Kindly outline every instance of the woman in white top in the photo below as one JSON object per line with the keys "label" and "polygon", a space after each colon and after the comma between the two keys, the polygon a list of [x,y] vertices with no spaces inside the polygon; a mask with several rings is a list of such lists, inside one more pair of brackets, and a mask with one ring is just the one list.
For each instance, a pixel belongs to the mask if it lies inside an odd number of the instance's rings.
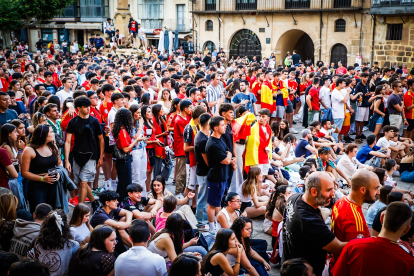
{"label": "woman in white top", "polygon": [[[337,165],[338,168],[345,174],[348,179],[351,179],[352,175],[358,170],[356,169],[366,169],[370,171],[373,171],[373,167],[360,163],[356,158],[356,157],[358,150],[357,145],[353,143],[349,143],[351,144],[348,144],[344,151],[345,151],[346,155],[343,156],[339,161]],[[342,177],[340,179],[344,180]]]}
{"label": "woman in white top", "polygon": [[[225,200],[227,204],[227,206],[221,210],[218,214],[216,218],[217,222],[216,229],[217,231],[221,229],[222,228],[227,228],[229,229],[232,225],[233,221],[240,215],[241,202],[241,198],[238,194],[233,192],[229,192]],[[246,212],[241,215],[246,216]]]}
{"label": "woman in white top", "polygon": [[171,108],[172,104],[171,94],[169,89],[167,88],[166,88],[162,90],[162,94],[159,98],[161,99],[158,102],[159,105],[160,103],[163,107],[164,113],[167,114],[168,114]]}
{"label": "woman in white top", "polygon": [[295,152],[295,145],[297,140],[295,136],[292,134],[287,134],[283,137],[283,141],[278,145],[279,152],[276,153],[285,158],[281,161],[283,161],[283,166],[287,167],[293,171],[298,173],[301,166],[297,163],[299,163],[304,161],[304,157],[296,157]]}
{"label": "woman in white top", "polygon": [[[242,185],[238,187],[238,193],[241,197],[242,202],[241,207],[242,212],[246,211],[247,217],[252,218],[260,216],[265,214],[268,201],[268,197],[266,196],[259,197],[257,191],[261,189],[262,182],[263,180],[263,176],[259,167],[251,167],[249,171],[248,176],[246,180]],[[253,207],[251,201],[253,201],[254,205]]]}
{"label": "woman in white top", "polygon": [[90,208],[85,204],[79,203],[74,209],[69,225],[70,225],[70,232],[73,237],[81,246],[89,243],[90,236],[93,229],[89,224],[90,212]]}

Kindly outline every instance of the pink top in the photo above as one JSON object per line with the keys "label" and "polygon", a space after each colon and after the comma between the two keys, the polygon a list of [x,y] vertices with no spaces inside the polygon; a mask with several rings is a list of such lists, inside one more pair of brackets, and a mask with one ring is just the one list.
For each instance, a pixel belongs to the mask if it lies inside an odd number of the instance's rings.
{"label": "pink top", "polygon": [[167,218],[161,217],[161,213],[163,212],[163,208],[161,208],[158,212],[156,216],[156,222],[155,224],[156,228],[156,232],[157,232],[161,229],[165,228]]}

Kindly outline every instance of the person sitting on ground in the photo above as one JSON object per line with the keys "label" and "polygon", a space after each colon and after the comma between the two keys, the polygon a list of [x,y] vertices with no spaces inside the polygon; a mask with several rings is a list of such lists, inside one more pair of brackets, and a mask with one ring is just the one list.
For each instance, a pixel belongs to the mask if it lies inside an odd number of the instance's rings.
{"label": "person sitting on ground", "polygon": [[175,259],[170,268],[169,275],[170,276],[196,276],[200,275],[200,271],[201,267],[199,258],[193,255],[182,253]]}
{"label": "person sitting on ground", "polygon": [[397,165],[395,160],[391,159],[387,159],[383,167],[386,171],[385,175],[386,177],[385,182],[384,180],[384,185],[388,185],[393,187],[396,192],[400,192],[404,194],[404,200],[407,200],[412,206],[414,195],[414,193],[409,190],[405,190],[397,187],[397,184],[392,177],[392,175],[396,172],[397,168],[398,165]]}
{"label": "person sitting on ground", "polygon": [[106,225],[98,225],[92,232],[87,245],[80,248],[74,255],[70,263],[68,276],[79,276],[102,275],[114,276],[114,267],[117,254],[114,254],[115,246],[117,242],[115,229],[113,227]]}
{"label": "person sitting on ground", "polygon": [[27,253],[32,249],[34,242],[39,235],[42,223],[44,222],[48,214],[52,211],[52,207],[48,204],[42,203],[37,206],[33,215],[34,221],[30,221],[17,218],[15,224],[13,231],[13,237],[11,243],[10,252],[17,254],[21,260],[27,257]]}
{"label": "person sitting on ground", "polygon": [[[373,172],[373,168],[374,167],[363,164],[356,159],[356,156],[358,151],[358,147],[355,143],[351,143],[346,146],[345,151],[346,155],[343,156],[339,161],[337,165],[337,169],[338,168],[345,174],[348,179],[351,179],[352,175],[359,169],[366,169]],[[346,180],[341,177],[341,179],[345,181]]]}
{"label": "person sitting on ground", "polygon": [[[237,192],[241,197],[242,202],[240,211],[242,212],[246,211],[248,217],[253,218],[265,214],[266,210],[266,206],[268,201],[268,197],[266,196],[258,197],[258,190],[261,190],[261,185],[263,180],[263,176],[260,167],[250,167],[248,175],[246,181],[244,181],[242,185],[239,186]],[[254,206],[251,205],[253,200]]]}
{"label": "person sitting on ground", "polygon": [[414,215],[412,221],[411,219],[410,227],[409,231],[407,233],[400,237],[399,244],[400,246],[405,248],[406,250],[404,251],[409,251],[412,256],[414,256],[414,249],[413,245],[414,239]]}
{"label": "person sitting on ground", "polygon": [[373,221],[379,210],[387,206],[387,200],[388,194],[395,190],[392,186],[382,186],[380,190],[380,193],[379,198],[376,202],[369,206],[368,210],[365,216],[366,222],[369,229],[371,229]]}
{"label": "person sitting on ground", "polygon": [[129,232],[133,245],[129,250],[118,257],[115,263],[115,275],[120,276],[128,276],[132,275],[137,276],[145,276],[149,275],[160,276],[168,276],[165,259],[158,254],[151,252],[147,249],[149,240],[151,236],[148,224],[145,220],[137,219],[131,222],[129,229]]}
{"label": "person sitting on ground", "polygon": [[164,228],[157,232],[149,241],[148,250],[154,253],[158,254],[164,258],[168,258],[170,262],[173,262],[177,256],[183,252],[196,252],[200,253],[203,257],[207,254],[206,250],[200,246],[196,246],[198,239],[197,237],[192,239],[184,244],[184,234],[183,227],[184,221],[180,214],[173,213],[168,217]]}
{"label": "person sitting on ground", "polygon": [[[55,276],[66,275],[68,272],[70,260],[79,247],[79,243],[71,238],[69,227],[67,223],[67,216],[63,210],[53,210],[48,215],[46,219],[43,223],[38,237],[34,243],[34,247],[28,252],[27,257],[30,259],[36,260],[42,263],[48,267],[51,276]],[[51,260],[50,256],[59,256],[59,269],[55,268],[56,263]]]}
{"label": "person sitting on ground", "polygon": [[9,275],[9,271],[11,266],[15,263],[19,263],[19,259],[18,255],[13,253],[0,250],[0,276],[5,276]]}
{"label": "person sitting on ground", "polygon": [[18,203],[18,199],[12,194],[2,194],[0,197],[0,250],[9,251],[11,245],[11,241],[13,237],[13,229],[15,225],[17,217],[16,212]]}
{"label": "person sitting on ground", "polygon": [[[242,244],[238,244],[236,237],[233,231],[229,229],[223,228],[218,231],[216,237],[215,242],[213,246],[209,252],[202,261],[201,268],[202,275],[210,274],[212,276],[219,276],[225,273],[229,276],[235,276],[239,275],[241,257],[243,250]],[[226,256],[231,249],[236,249],[236,260],[233,267],[231,265],[229,261]]]}
{"label": "person sitting on ground", "polygon": [[[257,272],[260,276],[264,276],[268,275],[266,270],[270,270],[271,268],[269,264],[269,257],[266,252],[267,248],[267,243],[265,240],[255,239],[251,239],[252,229],[252,222],[249,218],[241,216],[235,220],[231,228],[233,231],[239,244],[243,246],[244,251],[251,265],[255,268]],[[235,260],[234,253],[237,257],[236,248],[231,248],[227,257],[232,265]]]}
{"label": "person sitting on ground", "polygon": [[384,128],[383,126],[384,136],[377,141],[376,145],[382,149],[380,150],[385,150],[388,154],[392,157],[390,158],[395,159],[400,153],[401,159],[405,154],[404,150],[405,146],[401,144],[394,145],[396,144],[391,140],[394,138],[394,130],[392,126],[385,126]]}
{"label": "person sitting on ground", "polygon": [[[154,227],[151,222],[151,219],[155,217],[157,213],[156,212],[161,206],[161,201],[152,198],[142,197],[141,196],[143,189],[140,184],[131,184],[127,186],[127,190],[128,196],[125,200],[120,203],[120,208],[124,209],[128,211],[132,212],[134,219],[142,219],[147,221],[150,228],[151,235],[156,232]],[[145,212],[144,209],[148,205],[155,205],[151,212]]]}
{"label": "person sitting on ground", "polygon": [[286,134],[283,138],[282,142],[280,143],[279,143],[278,147],[279,151],[275,153],[281,156],[281,160],[283,163],[283,167],[287,167],[293,171],[298,172],[301,166],[297,163],[300,163],[304,161],[304,155],[297,157],[295,155],[295,150],[293,145],[296,143],[296,137],[292,134]]}
{"label": "person sitting on ground", "polygon": [[[295,185],[295,187],[292,192],[295,193],[303,193],[304,191],[305,186],[304,184],[306,179],[307,173],[311,171],[311,166],[307,165],[304,164],[300,169],[299,172],[300,177],[300,181]],[[312,165],[314,166],[313,163]]]}
{"label": "person sitting on ground", "polygon": [[[412,210],[405,204],[401,202],[393,202],[387,208],[385,214],[381,215],[381,219],[384,223],[380,233],[376,238],[354,239],[349,242],[344,248],[340,256],[331,272],[333,276],[352,275],[352,276],[373,275],[410,275],[414,269],[414,264],[413,257],[396,242],[400,237],[409,232],[410,226],[413,216]],[[368,262],[360,256],[367,256],[371,254],[375,252],[376,258],[376,262]]]}
{"label": "person sitting on ground", "polygon": [[[234,220],[240,216],[240,211],[241,205],[242,204],[240,196],[238,194],[233,192],[229,192],[225,199],[225,203],[228,205],[222,209],[221,209],[216,218],[217,223],[216,224],[216,229],[217,231],[222,228],[227,228],[229,229],[232,225],[234,221]],[[245,212],[241,215],[246,216],[248,215]]]}
{"label": "person sitting on ground", "polygon": [[89,225],[90,215],[90,209],[87,205],[83,203],[79,203],[73,210],[72,216],[70,222],[69,221],[70,230],[72,237],[82,246],[88,244],[92,230],[94,229]]}
{"label": "person sitting on ground", "polygon": [[165,227],[165,225],[168,218],[176,209],[177,207],[177,199],[176,197],[172,195],[167,195],[169,196],[164,197],[163,203],[163,207],[160,209],[156,215],[155,224],[156,228],[155,229],[157,233],[160,229],[166,228]]}
{"label": "person sitting on ground", "polygon": [[34,275],[39,276],[50,276],[49,270],[46,265],[38,261],[34,260],[25,259],[20,262],[14,263],[11,265],[8,276]]}
{"label": "person sitting on ground", "polygon": [[[378,151],[382,148],[376,145],[376,137],[373,133],[366,138],[367,144],[361,147],[358,151],[356,158],[360,163],[364,164],[368,161],[369,161],[374,157],[378,157],[383,159],[382,163],[385,162],[385,158],[390,158],[390,154],[388,153],[383,153]],[[375,168],[381,166],[376,166],[370,162],[368,164],[373,166],[375,170]]]}
{"label": "person sitting on ground", "polygon": [[317,155],[318,153],[317,149],[315,148],[314,143],[312,139],[312,134],[310,130],[309,129],[306,129],[302,130],[302,137],[298,143],[295,150],[295,156],[298,157],[303,156],[306,158],[313,154],[313,155]]}
{"label": "person sitting on ground", "polygon": [[404,200],[404,196],[402,193],[393,191],[388,194],[387,199],[387,206],[386,206],[379,210],[375,216],[373,221],[372,224],[371,232],[371,236],[376,237],[381,231],[383,224],[382,220],[381,222],[381,217],[383,213],[387,208],[388,205],[392,203],[393,202],[403,202]]}
{"label": "person sitting on ground", "polygon": [[[109,190],[105,190],[99,194],[99,200],[103,206],[99,207],[92,217],[90,221],[91,226],[94,227],[101,224],[105,224],[113,227],[116,229],[118,242],[116,248],[116,252],[120,254],[126,251],[124,244],[131,248],[132,244],[126,231],[127,228],[129,227],[132,220],[132,213],[124,209],[118,208],[118,202],[119,194],[114,191]],[[119,216],[123,216],[118,222],[114,219]]]}
{"label": "person sitting on ground", "polygon": [[338,180],[340,175],[346,182],[347,182],[350,187],[351,183],[348,177],[343,173],[341,169],[336,166],[334,162],[329,157],[329,148],[323,147],[318,149],[318,154],[319,156],[317,160],[318,164],[318,171],[324,171],[329,172],[333,174],[335,178],[335,180]]}
{"label": "person sitting on ground", "polygon": [[313,267],[312,266],[309,262],[302,258],[294,258],[289,260],[288,260],[282,264],[280,271],[280,275],[283,276],[308,276],[315,275],[313,271]]}

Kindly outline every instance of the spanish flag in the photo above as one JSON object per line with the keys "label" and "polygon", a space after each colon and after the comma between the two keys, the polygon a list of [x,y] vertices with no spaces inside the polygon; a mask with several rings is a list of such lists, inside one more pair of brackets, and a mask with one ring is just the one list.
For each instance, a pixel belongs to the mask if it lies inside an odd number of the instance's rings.
{"label": "spanish flag", "polygon": [[261,87],[261,108],[267,108],[270,112],[271,113],[276,110],[275,109],[273,103],[273,95],[272,90],[268,85],[264,85],[264,83]]}
{"label": "spanish flag", "polygon": [[271,152],[267,155],[265,149],[267,147],[272,150],[271,135],[271,130],[268,124],[266,126],[266,131],[268,134],[269,139],[266,139],[266,136],[260,124],[257,122],[251,129],[251,135],[248,137],[246,146],[245,155],[245,167],[253,165],[264,164],[270,160],[271,156]]}
{"label": "spanish flag", "polygon": [[244,115],[238,118],[233,120],[231,123],[231,125],[233,133],[233,137],[234,141],[238,141],[240,139],[247,139],[247,138],[251,133],[251,124],[256,120],[255,115],[249,112]]}

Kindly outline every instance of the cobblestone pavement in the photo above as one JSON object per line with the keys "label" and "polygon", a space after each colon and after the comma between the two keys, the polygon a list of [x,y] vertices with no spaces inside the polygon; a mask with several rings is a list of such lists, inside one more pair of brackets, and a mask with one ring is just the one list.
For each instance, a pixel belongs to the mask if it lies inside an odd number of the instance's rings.
{"label": "cobblestone pavement", "polygon": [[[271,245],[270,247],[271,241],[271,236],[265,233],[262,228],[263,217],[260,219],[253,219],[253,229],[252,238],[257,239],[263,239],[267,241],[268,245],[268,251],[272,250]],[[393,177],[399,187],[404,189],[408,189],[414,192],[414,187],[413,183],[402,182],[399,177]],[[169,179],[167,182],[167,189],[173,193],[175,192],[175,187],[176,186],[172,185],[174,174],[174,170],[173,170]],[[271,264],[272,269],[269,273],[270,276],[276,276],[280,275],[279,271],[280,267],[279,265],[275,265]],[[301,132],[304,128],[299,123],[295,125],[295,128],[299,133],[295,135],[299,141],[301,137]],[[101,187],[104,179],[101,172],[99,183]],[[365,204],[363,207],[363,212],[365,213],[369,206]],[[72,207],[70,207],[70,212],[68,217],[69,221],[72,213]],[[371,134],[368,130],[363,133],[367,136]],[[358,144],[358,148],[359,148],[367,143]]]}

